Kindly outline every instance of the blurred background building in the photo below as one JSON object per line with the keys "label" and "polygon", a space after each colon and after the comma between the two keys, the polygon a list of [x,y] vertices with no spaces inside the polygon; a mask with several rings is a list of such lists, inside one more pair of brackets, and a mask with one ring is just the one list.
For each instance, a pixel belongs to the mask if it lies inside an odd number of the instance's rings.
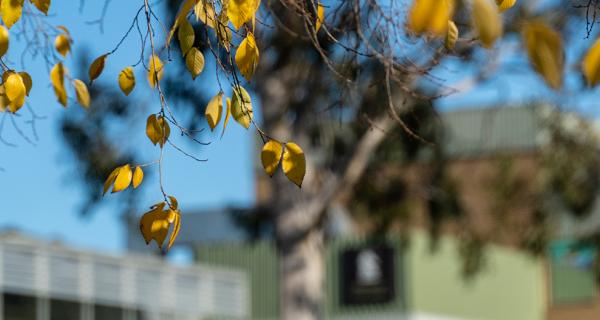
{"label": "blurred background building", "polygon": [[113,256],[74,250],[57,243],[46,243],[13,231],[8,231],[0,234],[0,286],[2,294],[1,305],[3,319],[18,320],[84,320],[201,319],[249,319],[249,291],[247,275],[243,272],[222,267],[216,268],[201,264],[184,268],[170,264],[157,257],[129,253],[124,256]]}
{"label": "blurred background building", "polygon": [[[431,229],[425,201],[413,200],[402,210],[409,212],[408,219],[392,223],[390,236],[369,237],[370,219],[355,213],[357,209],[333,206],[326,228],[325,257],[326,273],[324,313],[327,319],[404,319],[408,320],[495,319],[539,320],[599,319],[600,305],[594,274],[595,246],[575,245],[573,239],[582,237],[600,223],[600,209],[580,219],[563,214],[550,196],[547,201],[556,212],[552,215],[554,229],[547,233],[550,239],[537,256],[518,248],[525,240],[535,245],[536,233],[528,225],[539,203],[505,199],[511,206],[497,207],[493,196],[488,192],[490,183],[507,183],[496,177],[509,178],[515,172],[524,182],[527,190],[542,172],[540,158],[549,138],[543,122],[551,113],[544,107],[467,109],[442,114],[449,173],[454,179],[457,195],[470,214],[469,220],[483,233],[501,226],[497,219],[511,220],[508,228],[474,260],[467,260],[478,247],[464,239],[461,224],[441,223],[435,230]],[[186,267],[173,265],[156,255],[153,247],[147,247],[138,233],[137,217],[128,221],[127,243],[129,252],[125,255],[115,256],[78,251],[56,243],[46,243],[11,230],[0,235],[0,286],[3,298],[1,305],[3,319],[13,320],[194,319],[277,319],[279,306],[277,257],[272,226],[261,209],[261,199],[269,199],[269,190],[257,176],[257,206],[253,208],[226,208],[185,213],[182,229],[175,249],[191,252],[196,263]],[[415,162],[392,170],[414,190],[425,187],[429,164],[424,160],[432,156],[426,152],[417,157]]]}

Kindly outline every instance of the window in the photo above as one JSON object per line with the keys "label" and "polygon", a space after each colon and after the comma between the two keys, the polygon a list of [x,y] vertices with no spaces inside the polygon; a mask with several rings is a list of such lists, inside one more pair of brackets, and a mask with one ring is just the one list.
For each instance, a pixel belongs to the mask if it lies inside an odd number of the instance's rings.
{"label": "window", "polygon": [[8,294],[4,294],[3,298],[4,304],[4,319],[17,320],[36,320],[36,298],[34,297],[20,295]]}

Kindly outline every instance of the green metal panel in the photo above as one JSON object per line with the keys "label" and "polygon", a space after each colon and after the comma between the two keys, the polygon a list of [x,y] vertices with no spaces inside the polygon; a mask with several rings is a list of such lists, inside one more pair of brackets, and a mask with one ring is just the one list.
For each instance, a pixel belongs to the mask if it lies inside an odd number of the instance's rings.
{"label": "green metal panel", "polygon": [[[340,302],[340,274],[339,255],[344,249],[365,245],[366,240],[361,238],[332,239],[327,242],[326,257],[325,310],[327,319],[366,318],[379,313],[394,317],[418,313],[452,317],[462,319],[503,320],[507,319],[542,320],[546,313],[543,262],[520,252],[492,246],[486,249],[487,264],[485,269],[473,279],[467,280],[461,274],[461,260],[458,254],[457,240],[449,237],[440,237],[438,250],[431,253],[427,233],[413,232],[409,238],[408,245],[403,246],[400,239],[390,238],[385,241],[395,249],[396,287],[395,299],[389,303],[355,307],[342,306]],[[263,242],[253,244],[237,244],[204,246],[199,249],[199,259],[204,263],[220,266],[226,266],[246,270],[250,278],[252,319],[278,319],[278,307],[277,262],[274,245]]]}
{"label": "green metal panel", "polygon": [[409,295],[408,307],[411,312],[435,314],[464,319],[504,320],[508,319],[531,320],[544,320],[546,310],[543,262],[524,253],[495,246],[488,246],[485,251],[486,264],[483,270],[471,279],[465,279],[461,271],[461,262],[456,239],[448,237],[441,237],[438,249],[432,254],[430,249],[428,235],[414,232],[411,236],[410,248],[407,253],[407,291]]}
{"label": "green metal panel", "polygon": [[251,311],[252,319],[276,319],[278,316],[278,288],[277,277],[278,271],[275,250],[272,244],[264,242],[256,242],[257,243],[222,244],[201,246],[198,251],[198,258],[202,263],[215,266],[225,266],[239,269],[247,272],[250,286]]}

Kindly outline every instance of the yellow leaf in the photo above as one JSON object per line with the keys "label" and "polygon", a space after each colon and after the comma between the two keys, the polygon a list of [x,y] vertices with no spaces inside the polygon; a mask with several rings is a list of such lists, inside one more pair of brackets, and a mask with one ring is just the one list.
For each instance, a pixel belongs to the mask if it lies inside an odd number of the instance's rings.
{"label": "yellow leaf", "polygon": [[295,183],[299,187],[301,187],[305,174],[306,170],[306,162],[304,153],[302,149],[296,144],[292,142],[289,142],[285,144],[283,153],[282,166],[284,172],[288,179]]}
{"label": "yellow leaf", "polygon": [[18,73],[10,72],[6,80],[4,85],[8,99],[12,101],[20,98],[26,96],[26,88],[22,78]]}
{"label": "yellow leaf", "polygon": [[264,146],[261,152],[261,160],[263,167],[265,171],[269,176],[273,176],[282,158],[283,146],[280,142],[273,140],[269,140]]}
{"label": "yellow leaf", "polygon": [[39,11],[40,11],[46,15],[47,15],[51,4],[51,0],[31,0],[31,1]]}
{"label": "yellow leaf", "polygon": [[582,63],[582,70],[585,77],[589,86],[594,86],[600,83],[600,40],[599,38],[587,52],[584,57]]}
{"label": "yellow leaf", "polygon": [[543,23],[538,21],[534,21],[526,24],[523,31],[523,35],[525,46],[527,50],[529,58],[535,70],[544,78],[546,82],[551,88],[558,89],[562,86],[564,58],[564,52],[562,40],[559,34]]}
{"label": "yellow leaf", "polygon": [[236,30],[240,28],[243,24],[251,20],[255,15],[260,5],[260,0],[229,0],[228,5],[227,11],[229,19],[233,25]]}
{"label": "yellow leaf", "polygon": [[134,189],[138,187],[141,183],[143,180],[144,174],[142,169],[140,166],[136,166],[133,175],[133,181],[132,179],[133,187]]}
{"label": "yellow leaf", "polygon": [[516,4],[516,0],[496,0],[497,5],[501,12],[503,12],[514,6]]}
{"label": "yellow leaf", "polygon": [[23,71],[18,73],[21,77],[23,81],[26,88],[26,94],[28,97],[32,87],[33,84],[31,76],[26,72]]}
{"label": "yellow leaf", "polygon": [[204,63],[205,63],[203,54],[196,48],[192,47],[188,52],[186,56],[186,66],[192,77],[194,79],[203,71],[204,67]]}
{"label": "yellow leaf", "polygon": [[159,57],[155,56],[157,55],[152,55],[149,62],[148,67],[149,67],[148,74],[148,81],[151,87],[153,88],[157,86],[158,82],[162,79],[163,75],[164,67],[162,62]]}
{"label": "yellow leaf", "polygon": [[232,35],[232,33],[228,26],[229,22],[226,9],[222,9],[222,10],[219,14],[217,24],[216,32],[219,42],[226,50],[228,52],[230,51]]}
{"label": "yellow leaf", "polygon": [[119,86],[122,91],[125,95],[129,95],[132,91],[134,88],[136,83],[135,76],[133,71],[133,67],[129,66],[131,67],[127,67],[120,72],[118,79]]}
{"label": "yellow leaf", "polygon": [[459,36],[459,32],[457,27],[455,23],[449,19],[448,24],[448,29],[445,41],[445,47],[449,50],[453,49]]}
{"label": "yellow leaf", "polygon": [[166,218],[167,214],[167,211],[164,211],[165,204],[164,202],[156,205],[152,207],[150,211],[146,212],[140,219],[140,230],[144,239],[147,245],[151,240],[155,239],[160,249],[168,233],[169,224]]}
{"label": "yellow leaf", "polygon": [[8,77],[4,85],[5,91],[7,97],[10,102],[9,106],[9,110],[14,113],[16,112],[24,105],[26,93],[26,88],[22,78],[19,74],[12,72]]}
{"label": "yellow leaf", "polygon": [[172,27],[171,28],[166,41],[166,46],[168,47],[169,46],[176,29],[178,28],[183,21],[187,19],[187,14],[191,11],[192,7],[196,4],[196,0],[185,0],[185,1],[180,8],[177,15],[174,23]]}
{"label": "yellow leaf", "polygon": [[434,36],[441,37],[445,37],[448,25],[448,20],[451,20],[453,14],[454,0],[414,0],[408,17],[409,23],[409,27],[415,34],[419,35],[425,33],[429,33]]}
{"label": "yellow leaf", "polygon": [[89,73],[90,83],[91,83],[101,75],[105,66],[105,62],[108,54],[104,54],[94,60],[89,69]]}
{"label": "yellow leaf", "polygon": [[242,87],[237,85],[233,87],[233,97],[231,107],[231,113],[234,119],[239,123],[245,128],[248,129],[251,123],[253,116],[253,111],[251,99],[249,93]]}
{"label": "yellow leaf", "polygon": [[0,8],[2,19],[7,27],[10,29],[20,18],[22,14],[23,0],[5,0],[0,2]]}
{"label": "yellow leaf", "polygon": [[199,0],[196,4],[194,8],[194,12],[197,19],[202,22],[209,27],[215,29],[215,22],[216,12],[212,3],[212,2],[204,0]]}
{"label": "yellow leaf", "polygon": [[236,63],[242,75],[249,81],[254,73],[258,64],[259,58],[259,50],[256,44],[255,39],[252,32],[248,32],[247,36],[240,44],[237,50],[235,58]]}
{"label": "yellow leaf", "polygon": [[171,248],[175,241],[178,235],[180,229],[181,223],[181,215],[179,211],[174,211],[175,215],[173,222],[172,220],[173,228],[168,242],[167,251]]}
{"label": "yellow leaf", "polygon": [[75,88],[76,96],[79,104],[86,109],[89,108],[91,100],[90,97],[88,89],[84,82],[78,79],[74,79],[73,84]]}
{"label": "yellow leaf", "polygon": [[3,26],[0,26],[0,57],[4,56],[8,50],[9,46],[9,33],[7,29]]}
{"label": "yellow leaf", "polygon": [[129,187],[131,183],[132,177],[132,172],[131,168],[129,164],[119,167],[119,171],[116,176],[112,193],[114,193],[122,191]]}
{"label": "yellow leaf", "polygon": [[315,25],[315,32],[318,32],[320,29],[324,21],[325,15],[325,7],[321,4],[323,3],[318,3],[317,10],[317,17]]}
{"label": "yellow leaf", "polygon": [[230,116],[231,112],[231,100],[230,98],[226,98],[226,110],[221,137],[221,138],[224,136],[225,130],[227,126]]}
{"label": "yellow leaf", "polygon": [[493,0],[473,0],[473,8],[472,17],[474,28],[477,30],[480,40],[485,48],[491,48],[497,39],[502,36],[503,30],[502,21],[498,9],[498,7],[491,2]]}
{"label": "yellow leaf", "polygon": [[67,106],[67,95],[66,90],[64,84],[65,71],[64,67],[62,63],[57,63],[52,69],[50,74],[51,82],[53,86],[55,94],[59,102],[65,107]]}
{"label": "yellow leaf", "polygon": [[222,113],[223,106],[222,101],[223,96],[223,92],[220,92],[210,100],[206,108],[205,112],[205,116],[207,120],[208,124],[212,131],[217,126],[220,121]]}
{"label": "yellow leaf", "polygon": [[192,26],[187,19],[183,19],[178,29],[178,38],[182,55],[185,56],[187,52],[191,49],[194,43],[195,39],[195,35],[194,30]]}
{"label": "yellow leaf", "polygon": [[70,49],[71,42],[70,38],[65,34],[60,34],[55,38],[55,42],[54,44],[57,51],[64,57],[69,53],[71,48]]}
{"label": "yellow leaf", "polygon": [[113,170],[108,177],[105,182],[103,188],[103,196],[113,184],[114,183],[117,176],[121,167],[118,167],[114,169]]}

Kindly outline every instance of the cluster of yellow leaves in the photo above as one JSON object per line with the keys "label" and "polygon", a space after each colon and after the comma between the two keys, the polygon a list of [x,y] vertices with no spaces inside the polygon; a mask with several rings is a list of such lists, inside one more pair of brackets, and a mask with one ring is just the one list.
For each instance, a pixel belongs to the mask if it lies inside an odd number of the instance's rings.
{"label": "cluster of yellow leaves", "polygon": [[170,135],[170,127],[168,123],[162,115],[157,117],[154,113],[147,118],[146,133],[147,136],[154,145],[159,144],[161,148],[162,148],[168,139]]}
{"label": "cluster of yellow leaves", "polygon": [[[2,20],[7,27],[10,28],[21,18],[23,10],[24,0],[8,0],[4,1],[0,1],[0,11],[2,18]],[[47,15],[51,2],[51,0],[29,0],[36,8],[42,12]]]}
{"label": "cluster of yellow leaves", "polygon": [[[250,95],[242,86],[235,86],[232,88],[233,92],[233,99],[226,98],[224,122],[221,136],[223,135],[227,126],[230,116],[233,116],[234,120],[247,129],[248,129],[253,119],[253,109]],[[208,125],[213,131],[223,118],[223,92],[220,92],[210,100],[205,111],[205,115]]]}
{"label": "cluster of yellow leaves", "polygon": [[179,232],[181,224],[181,214],[178,208],[177,200],[173,197],[169,196],[169,203],[163,201],[152,206],[149,211],[142,216],[140,220],[140,230],[147,245],[154,239],[161,250],[166,239],[170,228],[173,225],[167,246],[167,250],[171,248]]}
{"label": "cluster of yellow leaves", "polygon": [[196,17],[197,21],[200,21],[209,27],[214,29],[216,24],[215,20],[216,12],[212,3],[204,0],[199,0],[194,7],[194,13]]}
{"label": "cluster of yellow leaves", "polygon": [[[129,66],[121,70],[118,76],[118,85],[122,92],[127,96],[132,92],[136,85],[136,80],[133,67]],[[88,72],[91,83],[101,75],[105,67],[108,54],[103,54],[94,60],[90,66]],[[156,75],[159,81],[162,76],[162,63],[158,57],[152,56],[150,60],[150,69],[157,65],[157,75],[154,74],[154,69],[152,69],[152,73],[148,72],[148,81],[154,88]]]}
{"label": "cluster of yellow leaves", "polygon": [[[201,22],[214,29],[220,44],[229,52],[231,47],[232,33],[228,26],[230,21],[236,30],[246,23],[252,20],[254,25],[255,16],[260,4],[260,0],[230,0],[222,6],[221,11],[217,14],[213,5],[210,1],[198,0],[186,0],[181,6],[167,38],[167,47],[176,31],[179,41],[182,53],[185,57],[186,66],[194,79],[201,73],[204,67],[204,58],[201,52],[193,47],[195,39],[194,29],[187,19],[187,14],[193,9],[196,20]],[[241,74],[249,81],[254,73],[258,64],[259,56],[259,50],[253,33],[248,31],[246,36],[239,45],[235,56],[235,60]],[[324,7],[319,2],[316,24],[317,32],[324,19]]]}
{"label": "cluster of yellow leaves", "polygon": [[105,181],[103,189],[103,195],[112,187],[112,193],[120,192],[127,189],[131,184],[135,190],[141,183],[143,179],[144,175],[143,171],[140,166],[136,166],[133,172],[130,165],[126,164],[118,167],[113,170]]}
{"label": "cluster of yellow leaves", "polygon": [[[58,62],[51,70],[50,75],[50,79],[56,96],[58,101],[65,107],[67,107],[68,101],[67,93],[65,85],[65,78],[67,74],[67,70],[61,62]],[[80,105],[85,108],[89,108],[91,101],[88,89],[85,83],[78,79],[73,79],[71,82],[74,88],[76,95],[77,100]]]}
{"label": "cluster of yellow leaves", "polygon": [[185,58],[185,62],[186,66],[192,77],[194,79],[203,71],[205,62],[202,52],[193,46],[195,39],[195,32],[191,24],[187,19],[183,19],[178,28],[178,37],[182,54]]}
{"label": "cluster of yellow leaves", "polygon": [[[445,46],[449,49],[453,48],[458,38],[459,33],[455,23],[452,20],[455,4],[455,0],[415,0],[409,13],[408,22],[409,27],[416,35],[427,34],[436,37],[445,37]],[[500,13],[510,8],[515,5],[516,0],[496,0],[495,4],[490,0],[473,0],[471,16],[472,20],[472,25],[484,47],[488,48],[492,47],[496,40],[503,35],[503,26]]]}
{"label": "cluster of yellow leaves", "polygon": [[269,176],[273,176],[280,163],[282,164],[282,168],[287,178],[293,182],[299,187],[301,187],[306,171],[306,162],[304,152],[297,144],[290,142],[283,144],[281,142],[274,140],[269,140],[264,146],[261,152],[261,162],[265,171]]}
{"label": "cluster of yellow leaves", "polygon": [[[173,228],[168,243],[167,249],[170,249],[178,235],[181,223],[181,215],[178,207],[178,203],[175,197],[169,196],[169,202],[161,202],[154,205],[140,218],[140,230],[147,244],[149,244],[151,240],[155,240],[161,250],[172,224]],[[144,175],[143,171],[140,166],[136,166],[133,171],[130,164],[117,167],[113,170],[105,182],[103,189],[103,195],[112,187],[112,193],[120,192],[126,189],[131,185],[135,189],[142,183]]]}

